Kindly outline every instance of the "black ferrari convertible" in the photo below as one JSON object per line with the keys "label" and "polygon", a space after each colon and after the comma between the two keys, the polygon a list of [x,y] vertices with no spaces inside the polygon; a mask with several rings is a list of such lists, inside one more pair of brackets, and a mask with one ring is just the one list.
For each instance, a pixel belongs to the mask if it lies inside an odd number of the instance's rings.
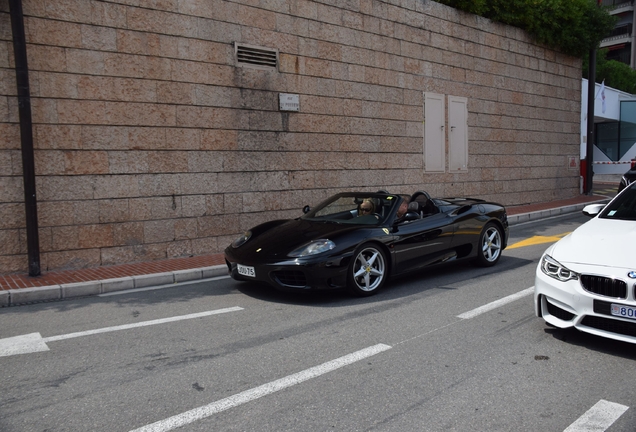
{"label": "black ferrari convertible", "polygon": [[366,296],[376,293],[384,284],[389,276],[399,274],[455,259],[471,259],[481,266],[491,266],[497,263],[508,240],[508,222],[505,208],[498,204],[477,199],[463,198],[432,199],[426,192],[419,191],[410,196],[386,193],[341,193],[331,197],[314,208],[304,207],[304,216],[291,220],[275,220],[259,225],[244,233],[225,249],[225,257],[229,272],[234,279],[246,281],[263,282],[285,290],[316,290],[348,287],[355,295]]}

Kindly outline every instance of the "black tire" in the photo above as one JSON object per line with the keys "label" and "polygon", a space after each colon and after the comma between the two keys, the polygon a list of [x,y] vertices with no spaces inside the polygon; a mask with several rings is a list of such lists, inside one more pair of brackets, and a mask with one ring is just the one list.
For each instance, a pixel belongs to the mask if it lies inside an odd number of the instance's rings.
{"label": "black tire", "polygon": [[348,269],[348,287],[355,295],[363,297],[372,295],[381,289],[388,277],[388,263],[384,251],[378,246],[371,243],[367,243],[356,249]]}
{"label": "black tire", "polygon": [[494,266],[500,259],[503,246],[503,237],[501,229],[495,223],[488,223],[483,229],[480,235],[479,239],[476,262],[478,266],[487,267]]}

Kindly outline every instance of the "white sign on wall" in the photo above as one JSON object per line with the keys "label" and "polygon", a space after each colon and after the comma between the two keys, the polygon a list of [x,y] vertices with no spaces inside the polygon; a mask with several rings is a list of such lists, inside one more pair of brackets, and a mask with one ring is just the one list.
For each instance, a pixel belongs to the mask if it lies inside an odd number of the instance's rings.
{"label": "white sign on wall", "polygon": [[299,95],[297,94],[291,94],[279,93],[279,111],[300,111]]}

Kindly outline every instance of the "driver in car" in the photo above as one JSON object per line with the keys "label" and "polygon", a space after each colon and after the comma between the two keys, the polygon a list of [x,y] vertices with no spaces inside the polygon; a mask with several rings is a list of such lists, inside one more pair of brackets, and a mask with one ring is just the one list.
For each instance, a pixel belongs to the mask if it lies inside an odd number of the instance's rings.
{"label": "driver in car", "polygon": [[421,218],[422,217],[419,211],[419,204],[416,202],[409,202],[404,199],[400,205],[396,214],[396,218],[394,223],[399,224],[408,223]]}
{"label": "driver in car", "polygon": [[398,223],[402,222],[404,217],[406,214],[408,210],[408,202],[405,200],[403,200],[398,209],[396,215],[396,222]]}

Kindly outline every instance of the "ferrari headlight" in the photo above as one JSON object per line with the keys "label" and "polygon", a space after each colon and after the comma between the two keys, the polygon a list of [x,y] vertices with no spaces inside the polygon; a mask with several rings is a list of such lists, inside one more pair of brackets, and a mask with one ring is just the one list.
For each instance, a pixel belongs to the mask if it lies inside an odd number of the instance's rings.
{"label": "ferrari headlight", "polygon": [[301,257],[319,254],[330,250],[334,249],[336,245],[333,241],[326,239],[319,239],[311,242],[296,249],[289,253],[289,257]]}
{"label": "ferrari headlight", "polygon": [[565,282],[569,280],[578,280],[578,273],[571,270],[561,264],[550,256],[545,253],[541,259],[540,267],[543,273],[551,277],[560,281]]}
{"label": "ferrari headlight", "polygon": [[237,248],[241,246],[247,242],[251,237],[252,236],[252,232],[250,231],[246,231],[232,243],[232,247]]}

